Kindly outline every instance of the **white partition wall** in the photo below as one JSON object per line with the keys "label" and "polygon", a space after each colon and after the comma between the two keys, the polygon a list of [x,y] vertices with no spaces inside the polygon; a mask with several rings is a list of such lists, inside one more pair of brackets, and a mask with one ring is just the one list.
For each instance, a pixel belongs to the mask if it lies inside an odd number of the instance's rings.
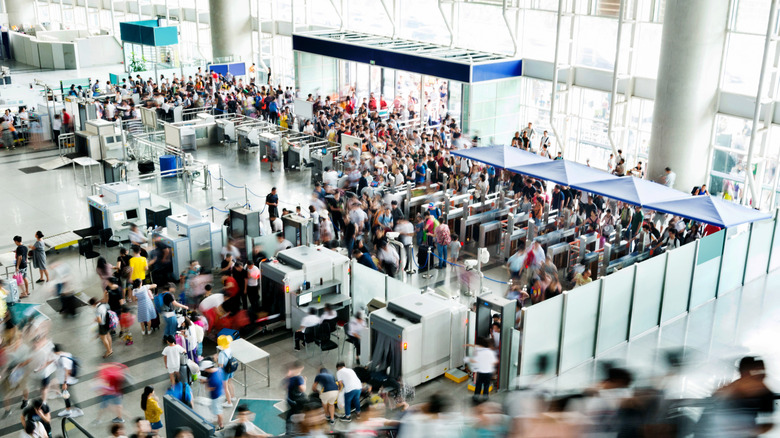
{"label": "white partition wall", "polygon": [[717,293],[720,275],[721,262],[725,237],[725,231],[721,231],[696,241],[697,249],[696,262],[688,309],[692,309],[714,298]]}
{"label": "white partition wall", "polygon": [[691,284],[693,277],[695,258],[697,249],[695,244],[688,244],[667,253],[666,268],[664,282],[660,322],[662,324],[679,316],[684,314],[688,309],[688,305],[691,289]]}
{"label": "white partition wall", "polygon": [[394,278],[386,276],[386,293],[387,301],[407,295],[414,294],[421,295],[421,288],[409,284]]}
{"label": "white partition wall", "polygon": [[640,263],[636,265],[632,308],[629,335],[629,339],[637,336],[659,325],[666,267],[668,254],[664,253],[649,260]]}
{"label": "white partition wall", "polygon": [[564,293],[564,310],[559,367],[560,374],[585,362],[594,356],[597,332],[598,314],[602,284],[602,279],[598,279],[592,282]]}
{"label": "white partition wall", "polygon": [[351,286],[353,311],[363,310],[372,299],[377,299],[385,303],[385,275],[377,271],[357,263],[353,260],[351,264]]}
{"label": "white partition wall", "polygon": [[747,262],[745,268],[744,283],[747,283],[760,277],[767,273],[775,225],[775,220],[767,220],[753,223],[751,228],[747,258]]}
{"label": "white partition wall", "polygon": [[635,266],[630,266],[603,278],[600,305],[598,330],[596,348],[596,354],[602,353],[614,347],[627,340],[631,313],[632,294],[634,286],[634,276]]}
{"label": "white partition wall", "polygon": [[751,224],[744,224],[726,230],[726,237],[721,264],[720,279],[718,289],[718,294],[727,293],[739,287],[743,284],[750,231]]}
{"label": "white partition wall", "polygon": [[520,371],[520,376],[534,375],[540,372],[539,365],[541,357],[545,356],[550,365],[546,371],[556,373],[560,346],[561,327],[563,308],[563,294],[553,298],[523,309],[523,330],[521,346],[522,352],[521,356]]}

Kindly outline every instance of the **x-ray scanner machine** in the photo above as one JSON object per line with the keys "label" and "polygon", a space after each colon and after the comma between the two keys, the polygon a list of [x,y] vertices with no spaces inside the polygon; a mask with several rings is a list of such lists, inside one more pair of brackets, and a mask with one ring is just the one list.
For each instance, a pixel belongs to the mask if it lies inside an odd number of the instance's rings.
{"label": "x-ray scanner machine", "polygon": [[299,246],[279,252],[274,260],[261,263],[262,309],[270,315],[284,315],[285,326],[289,329],[299,329],[301,321],[312,307],[320,313],[328,303],[339,315],[339,319],[347,320],[349,313],[349,307],[351,303],[349,270],[350,259],[332,250],[322,247]]}
{"label": "x-ray scanner machine", "polygon": [[142,215],[145,208],[151,206],[150,194],[135,187],[122,182],[99,185],[100,195],[89,196],[87,200],[90,216],[91,226],[100,229],[111,228],[114,235],[121,241],[127,241],[131,224],[144,224],[145,220]]}
{"label": "x-ray scanner machine", "polygon": [[177,274],[188,269],[191,260],[197,260],[203,268],[208,269],[219,265],[221,257],[220,252],[223,245],[222,238],[222,230],[220,225],[212,223],[202,217],[199,210],[187,205],[188,214],[170,215],[166,219],[166,227],[154,232],[154,236],[159,236],[163,242],[172,249],[172,261],[175,273]]}
{"label": "x-ray scanner machine", "polygon": [[385,372],[392,378],[402,378],[405,384],[414,386],[442,375],[447,371],[464,365],[468,313],[467,308],[459,302],[430,292],[420,295],[408,295],[390,300],[385,308],[379,309],[369,314],[369,324],[371,341],[371,370]]}

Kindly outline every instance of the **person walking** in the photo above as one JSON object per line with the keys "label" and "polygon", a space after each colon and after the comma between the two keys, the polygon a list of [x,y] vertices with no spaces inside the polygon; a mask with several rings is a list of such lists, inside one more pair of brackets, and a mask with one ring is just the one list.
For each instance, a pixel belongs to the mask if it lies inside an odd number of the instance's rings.
{"label": "person walking", "polygon": [[223,422],[223,413],[224,389],[223,372],[211,360],[204,360],[201,365],[201,370],[206,378],[201,380],[206,387],[211,401],[210,408],[211,414],[215,416],[215,420],[217,425],[217,430],[220,430],[224,427]]}
{"label": "person walking", "polygon": [[48,282],[50,280],[46,260],[45,245],[43,239],[44,235],[41,231],[37,231],[35,234],[36,242],[28,247],[32,252],[33,258],[33,266],[39,270],[40,278],[35,283],[43,283],[44,281]]}
{"label": "person walking", "polygon": [[225,407],[232,407],[235,396],[235,392],[232,381],[235,370],[230,368],[229,364],[231,363],[232,353],[230,346],[233,340],[231,336],[222,335],[218,337],[217,344],[218,353],[216,358],[218,366],[223,370],[224,387],[225,403]]}
{"label": "person walking", "polygon": [[111,336],[109,332],[110,319],[108,313],[109,309],[107,304],[101,302],[94,298],[90,298],[88,302],[89,305],[94,308],[95,314],[95,321],[98,326],[98,336],[101,340],[104,346],[105,350],[103,357],[104,359],[110,357],[113,353]]}
{"label": "person walking", "polygon": [[140,405],[146,419],[150,424],[153,431],[157,431],[162,429],[163,425],[161,420],[161,416],[163,412],[155,395],[153,386],[147,385],[142,393]]}
{"label": "person walking", "polygon": [[76,418],[84,415],[83,411],[75,405],[77,404],[69,390],[69,387],[78,383],[78,379],[75,374],[78,372],[78,360],[70,353],[63,351],[61,345],[54,344],[54,352],[57,356],[56,364],[57,366],[57,378],[60,383],[61,395],[65,403],[65,408],[57,414],[60,417],[65,417]]}
{"label": "person walking", "polygon": [[23,278],[23,286],[24,284],[23,292],[20,296],[20,298],[25,298],[29,296],[29,282],[26,275],[28,266],[27,257],[28,259],[28,247],[22,244],[22,237],[17,235],[13,239],[16,246],[15,251],[15,277],[19,275]]}
{"label": "person walking", "polygon": [[475,389],[473,399],[476,401],[486,400],[489,394],[490,384],[496,369],[496,365],[498,361],[495,350],[490,348],[490,343],[485,337],[479,337],[476,342],[475,351],[474,355],[466,359],[475,375]]}
{"label": "person walking", "polygon": [[339,361],[336,366],[337,370],[336,377],[339,386],[344,392],[344,416],[340,419],[345,422],[350,422],[353,410],[358,418],[361,412],[360,401],[360,395],[362,388],[362,384],[353,369],[346,367],[344,361]]}

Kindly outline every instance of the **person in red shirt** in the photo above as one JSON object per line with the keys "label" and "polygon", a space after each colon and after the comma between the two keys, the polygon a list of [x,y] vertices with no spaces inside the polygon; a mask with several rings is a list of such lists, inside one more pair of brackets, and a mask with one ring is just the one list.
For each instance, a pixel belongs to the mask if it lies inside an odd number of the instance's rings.
{"label": "person in red shirt", "polygon": [[62,111],[62,132],[65,133],[70,131],[70,130],[72,119],[71,115],[63,108]]}
{"label": "person in red shirt", "polygon": [[383,109],[387,109],[388,105],[386,101],[385,100],[383,95],[380,95],[380,109],[385,110]]}
{"label": "person in red shirt", "polygon": [[231,314],[235,314],[240,308],[240,298],[238,295],[238,290],[239,290],[237,281],[231,276],[229,271],[223,274],[222,278],[223,286],[223,293],[225,297],[225,301],[223,302],[222,307],[225,311]]}
{"label": "person in red shirt", "polygon": [[119,363],[107,363],[98,369],[97,378],[101,383],[98,388],[101,398],[101,410],[98,415],[98,421],[102,416],[104,411],[113,407],[116,417],[112,420],[115,424],[125,422],[122,418],[122,402],[123,388],[126,383],[126,372],[127,366]]}

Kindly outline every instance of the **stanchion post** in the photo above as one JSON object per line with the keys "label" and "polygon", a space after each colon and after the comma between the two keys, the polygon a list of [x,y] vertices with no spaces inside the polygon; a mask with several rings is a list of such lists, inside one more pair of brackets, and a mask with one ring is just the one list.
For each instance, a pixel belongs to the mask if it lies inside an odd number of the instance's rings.
{"label": "stanchion post", "polygon": [[211,187],[211,176],[208,167],[208,165],[204,165],[203,167],[204,181],[204,185],[203,190],[209,190]]}
{"label": "stanchion post", "polygon": [[214,206],[210,207],[212,219],[212,223],[216,221],[215,220],[214,207],[212,207]]}
{"label": "stanchion post", "polygon": [[422,277],[428,279],[434,276],[430,273],[432,268],[431,262],[432,254],[432,248],[429,244],[428,248],[426,260],[427,271],[426,273],[422,275]]}
{"label": "stanchion post", "polygon": [[244,184],[245,198],[245,205],[247,205],[249,204],[248,199],[248,189],[246,184]]}
{"label": "stanchion post", "polygon": [[224,186],[224,179],[222,175],[222,170],[220,165],[219,169],[221,197],[220,199],[221,201],[225,201],[227,198],[225,197]]}

